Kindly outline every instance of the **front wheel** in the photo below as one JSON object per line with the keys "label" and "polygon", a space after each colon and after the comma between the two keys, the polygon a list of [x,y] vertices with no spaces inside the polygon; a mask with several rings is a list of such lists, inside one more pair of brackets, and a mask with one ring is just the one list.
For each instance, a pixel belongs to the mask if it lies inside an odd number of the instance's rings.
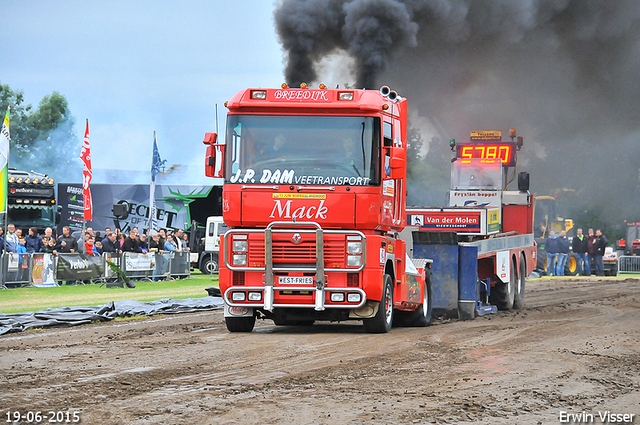
{"label": "front wheel", "polygon": [[255,323],[255,315],[250,317],[225,317],[225,321],[227,328],[230,332],[250,332],[253,330]]}
{"label": "front wheel", "polygon": [[368,333],[387,333],[391,330],[393,319],[393,282],[391,276],[387,274],[384,274],[382,298],[378,307],[378,310],[376,314],[373,318],[363,320],[364,329]]}
{"label": "front wheel", "polygon": [[200,269],[202,273],[212,275],[218,273],[219,269],[218,257],[214,255],[210,255],[203,259]]}
{"label": "front wheel", "polygon": [[568,276],[574,276],[578,274],[578,258],[576,254],[572,252],[568,254],[567,261],[565,265],[565,267],[564,274]]}

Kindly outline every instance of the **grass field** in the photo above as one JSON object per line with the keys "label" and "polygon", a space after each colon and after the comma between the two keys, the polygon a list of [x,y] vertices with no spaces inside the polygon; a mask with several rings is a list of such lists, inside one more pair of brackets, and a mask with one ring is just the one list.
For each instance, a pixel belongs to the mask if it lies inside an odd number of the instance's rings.
{"label": "grass field", "polygon": [[51,308],[61,307],[102,305],[111,301],[123,300],[146,301],[153,301],[165,298],[179,299],[204,297],[208,295],[204,288],[211,286],[218,286],[218,278],[198,273],[193,273],[192,278],[174,281],[150,282],[135,282],[136,288],[106,288],[106,286],[92,285],[66,286],[47,288],[13,288],[6,290],[0,290],[0,313],[13,313],[35,311]]}

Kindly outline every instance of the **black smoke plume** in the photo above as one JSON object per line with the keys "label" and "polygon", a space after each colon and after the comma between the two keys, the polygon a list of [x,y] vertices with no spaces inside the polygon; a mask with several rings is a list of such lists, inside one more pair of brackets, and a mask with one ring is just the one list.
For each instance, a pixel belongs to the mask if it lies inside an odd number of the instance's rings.
{"label": "black smoke plume", "polygon": [[403,3],[393,0],[362,0],[356,1],[334,0],[318,0],[314,1],[284,1],[275,12],[275,17],[278,33],[287,56],[287,64],[285,75],[288,84],[296,86],[305,81],[315,81],[317,76],[313,65],[328,54],[338,50],[343,50],[356,60],[356,87],[374,88],[376,77],[380,72],[388,68],[391,55],[402,46],[415,46],[418,25],[411,21],[410,11]]}

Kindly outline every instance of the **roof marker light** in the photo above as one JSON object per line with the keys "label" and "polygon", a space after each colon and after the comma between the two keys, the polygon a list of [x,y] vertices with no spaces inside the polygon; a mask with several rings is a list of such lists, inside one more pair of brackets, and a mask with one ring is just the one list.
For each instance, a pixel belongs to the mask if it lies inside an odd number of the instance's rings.
{"label": "roof marker light", "polygon": [[322,82],[319,86],[319,88],[323,90],[326,89],[326,85],[323,83]]}
{"label": "roof marker light", "polygon": [[251,99],[264,100],[266,100],[267,94],[266,90],[254,90],[252,91],[251,92]]}
{"label": "roof marker light", "polygon": [[282,83],[281,88],[283,89],[287,89],[289,86],[288,87],[287,83]]}
{"label": "roof marker light", "polygon": [[340,92],[339,95],[338,100],[345,101],[352,101],[354,97],[354,96],[353,92]]}
{"label": "roof marker light", "polygon": [[302,82],[300,87],[303,89],[309,88],[308,87],[307,83],[303,82]]}

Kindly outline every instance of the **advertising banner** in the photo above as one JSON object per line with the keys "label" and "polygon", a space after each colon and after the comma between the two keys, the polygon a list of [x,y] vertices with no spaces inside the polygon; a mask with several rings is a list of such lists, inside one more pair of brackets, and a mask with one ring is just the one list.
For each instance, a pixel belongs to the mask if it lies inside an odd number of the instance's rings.
{"label": "advertising banner", "polygon": [[[150,208],[150,185],[112,184],[91,184],[91,188],[93,205],[93,219],[87,222],[87,227],[92,227],[96,230],[119,227],[122,231],[127,232],[136,226],[141,231],[148,227]],[[221,201],[222,187],[201,185],[163,185],[155,185],[155,219],[159,228],[188,229],[193,219],[203,224],[209,215],[221,215]],[[81,183],[59,183],[58,188],[58,203],[61,207],[60,233],[62,226],[69,225],[73,231],[82,229],[84,213],[83,192]],[[114,217],[113,208],[115,204],[125,205],[126,217]]]}
{"label": "advertising banner", "polygon": [[468,233],[479,233],[481,230],[481,210],[475,210],[466,211],[458,210],[454,211],[438,210],[426,211],[422,214],[411,214],[408,222],[412,225],[416,225],[420,226],[420,230],[427,231],[452,231]]}
{"label": "advertising banner", "polygon": [[151,271],[155,269],[155,254],[151,253],[143,253],[126,252],[124,255],[124,264],[123,271],[127,272],[136,271]]}
{"label": "advertising banner", "polygon": [[100,278],[103,274],[102,256],[97,256],[87,255],[79,253],[75,253],[71,254],[59,254],[58,259],[55,280],[86,280]]}
{"label": "advertising banner", "polygon": [[485,190],[481,191],[475,190],[451,190],[449,204],[451,206],[474,207],[501,207],[501,191],[491,191]]}
{"label": "advertising banner", "polygon": [[35,287],[53,287],[58,286],[54,278],[54,256],[50,253],[34,253],[32,256],[33,265],[32,270],[32,281]]}

